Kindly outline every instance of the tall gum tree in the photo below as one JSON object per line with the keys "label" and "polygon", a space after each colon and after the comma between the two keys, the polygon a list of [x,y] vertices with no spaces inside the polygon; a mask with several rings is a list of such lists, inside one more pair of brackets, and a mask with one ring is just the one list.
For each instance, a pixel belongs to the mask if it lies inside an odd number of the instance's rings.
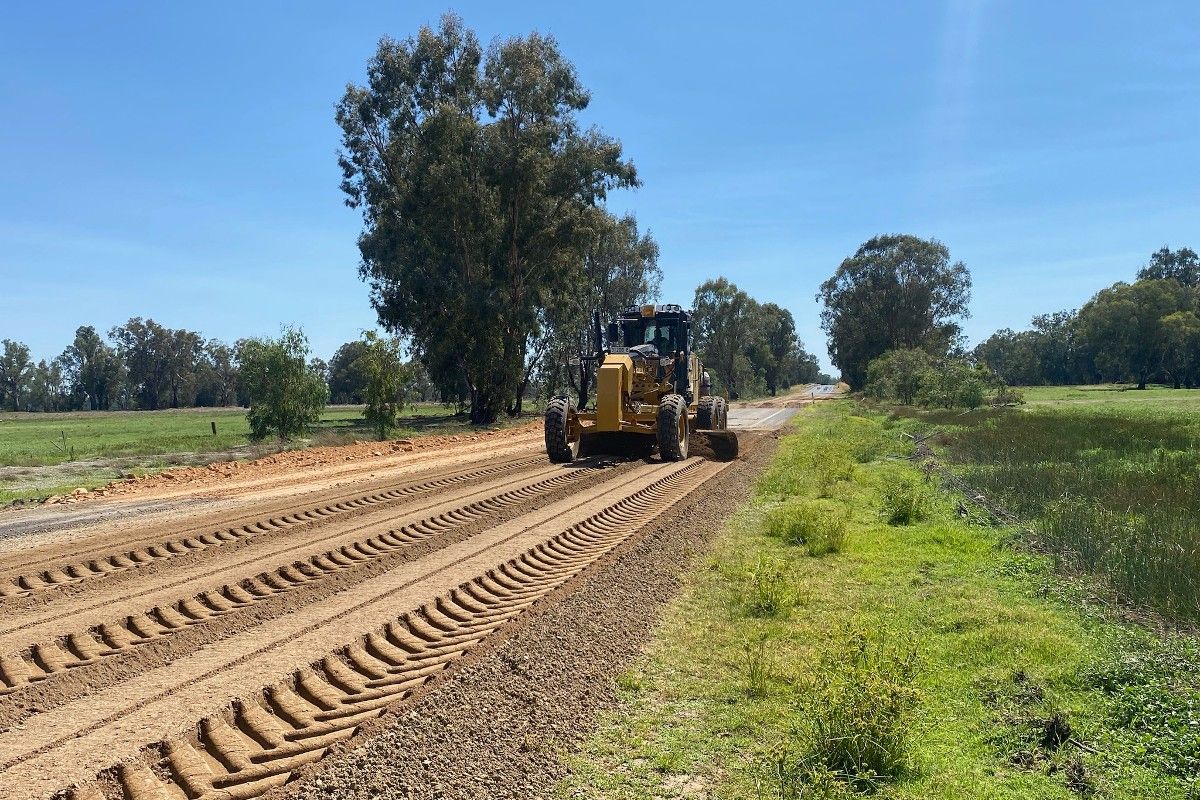
{"label": "tall gum tree", "polygon": [[541,332],[546,309],[582,277],[582,252],[595,235],[593,214],[613,188],[638,186],[636,172],[616,139],[580,126],[576,115],[588,106],[589,96],[553,39],[536,33],[496,42],[485,51],[457,16],[445,15],[436,31],[426,26],[405,42],[384,38],[369,65],[366,86],[349,85],[335,115],[343,133],[339,161],[348,205],[362,212],[364,228],[359,238],[360,274],[367,282],[382,326],[406,337],[435,382],[443,387],[466,383],[473,423],[490,424],[512,402],[530,371],[531,347]]}
{"label": "tall gum tree", "polygon": [[822,284],[816,298],[823,302],[822,326],[828,336],[830,358],[853,388],[862,388],[870,361],[895,348],[919,348],[938,356],[945,353],[961,332],[957,320],[968,316],[971,282],[970,274],[963,262],[951,262],[948,247],[934,239],[926,240],[910,235],[880,235],[864,243],[853,256],[844,260],[833,275]]}

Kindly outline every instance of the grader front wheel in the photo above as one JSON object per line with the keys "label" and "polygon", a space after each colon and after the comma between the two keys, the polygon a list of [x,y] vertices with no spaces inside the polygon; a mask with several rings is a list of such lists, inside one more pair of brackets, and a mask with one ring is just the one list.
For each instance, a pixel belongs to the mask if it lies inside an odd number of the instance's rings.
{"label": "grader front wheel", "polygon": [[660,457],[665,461],[679,461],[686,460],[688,456],[688,427],[687,404],[682,395],[673,394],[665,396],[660,403],[657,418],[657,434]]}
{"label": "grader front wheel", "polygon": [[559,396],[553,398],[548,405],[545,414],[545,444],[547,455],[552,463],[571,463],[579,456],[580,446],[580,439],[577,434],[572,440],[570,421],[575,409],[572,401],[569,397]]}

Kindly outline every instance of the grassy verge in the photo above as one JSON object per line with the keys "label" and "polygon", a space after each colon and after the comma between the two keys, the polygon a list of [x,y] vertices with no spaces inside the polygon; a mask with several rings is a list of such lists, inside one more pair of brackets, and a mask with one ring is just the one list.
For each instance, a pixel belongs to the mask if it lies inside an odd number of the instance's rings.
{"label": "grassy verge", "polygon": [[1096,575],[1130,601],[1186,622],[1200,622],[1200,392],[1180,390],[1114,391],[1054,387],[1031,392],[1033,402],[1024,409],[983,410],[967,414],[897,410],[939,436],[932,438],[936,450],[971,486],[988,494],[1030,523],[1038,546],[1053,554],[1066,567]]}
{"label": "grassy verge", "polygon": [[[108,483],[124,474],[161,470],[178,464],[203,463],[214,459],[253,457],[288,447],[341,444],[375,438],[357,405],[328,407],[310,438],[289,443],[273,442],[252,443],[244,409],[187,409],[146,412],[83,412],[58,414],[0,413],[0,505],[19,499],[32,499],[67,493],[77,487],[90,488]],[[410,438],[421,435],[465,433],[473,428],[466,417],[438,404],[424,404],[407,409],[393,438]],[[511,422],[505,417],[500,424]]]}
{"label": "grassy verge", "polygon": [[719,536],[710,559],[695,572],[646,655],[619,681],[624,702],[571,764],[572,775],[560,788],[560,797],[618,798],[681,797],[768,798],[852,797],[949,798],[1186,797],[1200,757],[1200,687],[1186,665],[1191,640],[1160,641],[1080,602],[1080,593],[1064,588],[1051,560],[1014,548],[1010,533],[973,516],[906,461],[898,430],[914,423],[859,415],[845,402],[803,412],[744,511]]}

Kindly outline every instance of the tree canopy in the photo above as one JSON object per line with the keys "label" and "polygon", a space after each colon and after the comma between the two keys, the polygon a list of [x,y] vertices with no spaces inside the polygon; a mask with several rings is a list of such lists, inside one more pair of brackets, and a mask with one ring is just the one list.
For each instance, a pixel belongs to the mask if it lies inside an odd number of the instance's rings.
{"label": "tree canopy", "polygon": [[1065,311],[1034,317],[1031,330],[1015,332],[1006,328],[993,334],[974,348],[974,358],[988,365],[1010,384],[1063,384],[1129,380],[1144,388],[1150,380],[1164,379],[1177,387],[1200,385],[1200,285],[1195,280],[1196,254],[1186,247],[1174,252],[1165,247],[1151,255],[1150,263],[1137,272],[1139,277],[1134,283],[1119,282],[1098,292],[1078,311]]}
{"label": "tree canopy", "polygon": [[1150,261],[1137,274],[1138,280],[1158,280],[1167,279],[1174,280],[1184,286],[1193,287],[1200,286],[1200,256],[1194,251],[1186,247],[1173,251],[1164,246],[1151,255]]}
{"label": "tree canopy", "polygon": [[552,38],[535,33],[499,41],[485,51],[458,17],[447,14],[436,31],[427,26],[407,41],[382,40],[369,66],[366,86],[349,85],[335,115],[343,133],[340,162],[348,205],[363,212],[360,274],[371,286],[372,302],[384,327],[407,338],[436,383],[465,382],[475,423],[489,423],[514,397],[527,374],[531,343],[540,333],[545,310],[582,278],[581,254],[596,237],[596,210],[612,188],[637,186],[637,175],[617,140],[580,125],[576,115],[588,106],[589,95]]}
{"label": "tree canopy", "polygon": [[545,312],[546,346],[547,352],[541,370],[542,380],[558,385],[561,374],[577,398],[577,407],[584,408],[588,402],[595,365],[579,357],[595,350],[593,314],[598,313],[605,323],[627,308],[654,301],[659,298],[662,270],[658,265],[659,247],[649,232],[639,232],[637,220],[631,215],[615,218],[600,209],[596,209],[595,232],[583,255],[583,277],[563,293]]}
{"label": "tree canopy", "polygon": [[286,327],[278,339],[246,339],[239,343],[239,360],[241,364],[241,379],[249,396],[250,408],[247,416],[253,438],[261,439],[273,433],[283,439],[290,439],[301,435],[318,422],[327,400],[328,390],[324,380],[307,364],[308,342],[301,330]]}
{"label": "tree canopy", "polygon": [[704,282],[695,290],[692,321],[695,347],[718,386],[722,386],[731,398],[766,391],[772,393],[795,384],[816,381],[818,374],[817,360],[806,351],[795,331],[795,322],[790,312],[773,303],[761,304],[735,284],[722,277]]}
{"label": "tree canopy", "polygon": [[951,262],[948,248],[936,240],[925,240],[909,235],[882,235],[869,240],[839,266],[834,275],[823,283],[816,298],[823,302],[822,326],[827,334],[830,357],[854,389],[863,386],[870,361],[888,351],[900,348],[921,348],[935,355],[943,355],[960,334],[958,320],[968,316],[971,282],[969,271],[962,262]]}

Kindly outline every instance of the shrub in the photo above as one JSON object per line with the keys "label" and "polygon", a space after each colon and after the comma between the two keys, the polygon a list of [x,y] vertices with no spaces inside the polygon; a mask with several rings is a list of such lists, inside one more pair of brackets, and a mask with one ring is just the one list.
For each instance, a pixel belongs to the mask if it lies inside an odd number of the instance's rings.
{"label": "shrub", "polygon": [[932,361],[928,353],[919,349],[900,348],[888,352],[869,363],[865,391],[868,396],[883,400],[894,400],[906,405],[911,405],[921,391],[924,377],[931,365]]}
{"label": "shrub", "polygon": [[379,440],[385,440],[396,427],[398,415],[405,405],[407,390],[412,380],[411,367],[403,362],[401,350],[403,345],[398,337],[381,337],[374,331],[365,331],[363,342],[363,352],[358,360],[360,368],[366,379],[363,394],[366,405],[363,414],[367,421],[375,431]]}
{"label": "shrub", "polygon": [[998,377],[985,364],[973,365],[961,358],[944,357],[937,358],[919,349],[896,349],[886,353],[870,362],[864,391],[869,397],[911,406],[915,401],[927,407],[976,409],[984,404],[989,389],[999,383]]}
{"label": "shrub", "polygon": [[1022,405],[1025,403],[1024,392],[1018,388],[1006,386],[1001,386],[995,391],[990,405],[997,406],[1007,406]]}
{"label": "shrub", "polygon": [[253,439],[261,439],[273,432],[284,440],[303,434],[318,421],[327,401],[328,391],[323,377],[307,363],[308,343],[303,333],[297,328],[285,328],[279,340],[251,339],[240,342],[238,356],[240,364],[239,381],[245,388],[249,397],[250,408],[247,417]]}
{"label": "shrub", "polygon": [[810,555],[817,556],[840,551],[844,543],[847,525],[843,509],[839,504],[817,500],[797,500],[775,507],[767,516],[766,526],[768,534],[779,538],[789,544],[806,546]]}
{"label": "shrub", "polygon": [[929,514],[932,501],[930,492],[922,478],[907,471],[893,471],[884,476],[881,493],[882,499],[883,513],[889,524],[896,525],[907,525],[926,519]]}

